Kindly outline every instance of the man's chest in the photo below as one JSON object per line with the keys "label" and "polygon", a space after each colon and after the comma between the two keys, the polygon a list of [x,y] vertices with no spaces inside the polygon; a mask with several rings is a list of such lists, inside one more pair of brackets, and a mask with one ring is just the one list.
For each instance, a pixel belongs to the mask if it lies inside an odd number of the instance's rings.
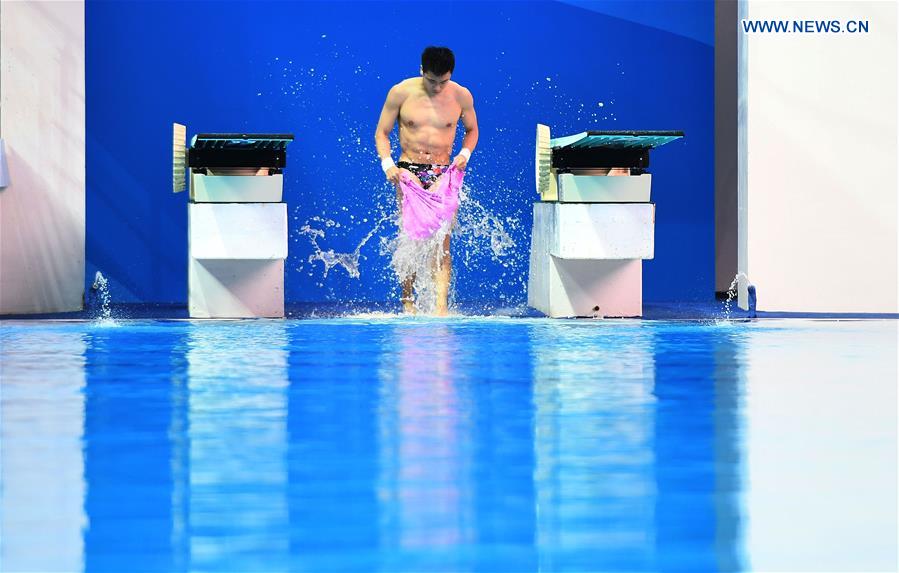
{"label": "man's chest", "polygon": [[400,108],[400,120],[404,126],[412,128],[426,126],[438,128],[450,128],[455,127],[461,115],[461,107],[454,99],[439,100],[423,97],[409,97]]}

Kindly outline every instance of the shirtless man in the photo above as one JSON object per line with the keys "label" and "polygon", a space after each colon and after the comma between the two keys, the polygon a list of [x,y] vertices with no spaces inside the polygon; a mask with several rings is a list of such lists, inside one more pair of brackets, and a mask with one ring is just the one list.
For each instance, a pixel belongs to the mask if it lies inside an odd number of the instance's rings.
{"label": "shirtless man", "polygon": [[[381,113],[375,136],[376,146],[386,178],[396,186],[399,194],[400,169],[406,169],[418,178],[426,188],[452,163],[464,171],[478,140],[478,130],[472,95],[468,89],[450,80],[454,67],[454,55],[450,49],[443,47],[426,47],[421,56],[421,76],[403,80],[390,89]],[[448,294],[451,275],[450,238],[448,233],[444,240],[442,251],[436,262],[435,278],[437,294],[436,311],[438,315],[446,315]],[[402,281],[402,300],[405,312],[415,312],[413,293],[415,276]],[[392,159],[389,136],[398,121],[401,156],[396,164]],[[461,151],[450,161],[457,123],[461,118],[465,132]]]}

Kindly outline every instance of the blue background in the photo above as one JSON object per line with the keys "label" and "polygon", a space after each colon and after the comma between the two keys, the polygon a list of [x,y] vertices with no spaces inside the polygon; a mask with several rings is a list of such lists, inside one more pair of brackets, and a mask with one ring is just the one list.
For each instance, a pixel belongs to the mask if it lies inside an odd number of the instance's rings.
{"label": "blue background", "polygon": [[421,51],[425,45],[448,45],[456,54],[455,80],[473,91],[481,136],[466,180],[469,185],[468,221],[488,217],[492,232],[505,232],[515,245],[497,256],[487,235],[453,241],[457,300],[516,305],[525,302],[532,204],[536,198],[533,179],[534,124],[547,123],[556,137],[591,129],[680,129],[687,137],[652,153],[653,201],[657,204],[655,259],[644,263],[644,300],[651,301],[711,300],[714,288],[713,135],[713,46],[714,6],[712,2],[431,2],[426,5],[401,2],[88,2],[86,10],[87,160],[87,281],[100,269],[109,279],[113,302],[187,303],[187,195],[171,193],[171,123],[186,123],[189,137],[198,132],[292,132],[297,138],[289,147],[284,189],[290,224],[290,251],[285,278],[287,303],[388,301],[399,294],[382,245],[397,229],[384,223],[361,249],[359,279],[338,267],[325,274],[303,225],[325,230],[318,247],[351,253],[381,218],[395,210],[394,191],[384,183],[372,138],[387,89],[400,80],[417,75]]}

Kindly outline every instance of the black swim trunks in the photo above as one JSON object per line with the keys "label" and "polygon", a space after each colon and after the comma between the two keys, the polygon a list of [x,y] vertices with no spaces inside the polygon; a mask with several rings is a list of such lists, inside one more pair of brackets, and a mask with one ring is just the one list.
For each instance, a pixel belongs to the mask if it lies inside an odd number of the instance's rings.
{"label": "black swim trunks", "polygon": [[406,169],[416,176],[420,181],[424,189],[428,189],[449,167],[449,165],[426,164],[416,163],[412,163],[404,161],[399,161],[395,165],[402,169]]}

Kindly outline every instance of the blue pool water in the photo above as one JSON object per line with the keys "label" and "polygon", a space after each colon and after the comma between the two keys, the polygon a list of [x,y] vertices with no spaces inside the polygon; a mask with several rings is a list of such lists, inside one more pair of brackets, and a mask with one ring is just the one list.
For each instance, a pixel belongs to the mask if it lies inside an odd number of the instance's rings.
{"label": "blue pool water", "polygon": [[640,321],[558,321],[530,318],[447,319],[371,317],[276,321],[7,321],[2,324],[0,567],[4,571],[883,571],[897,568],[897,321],[768,320],[752,322]]}

